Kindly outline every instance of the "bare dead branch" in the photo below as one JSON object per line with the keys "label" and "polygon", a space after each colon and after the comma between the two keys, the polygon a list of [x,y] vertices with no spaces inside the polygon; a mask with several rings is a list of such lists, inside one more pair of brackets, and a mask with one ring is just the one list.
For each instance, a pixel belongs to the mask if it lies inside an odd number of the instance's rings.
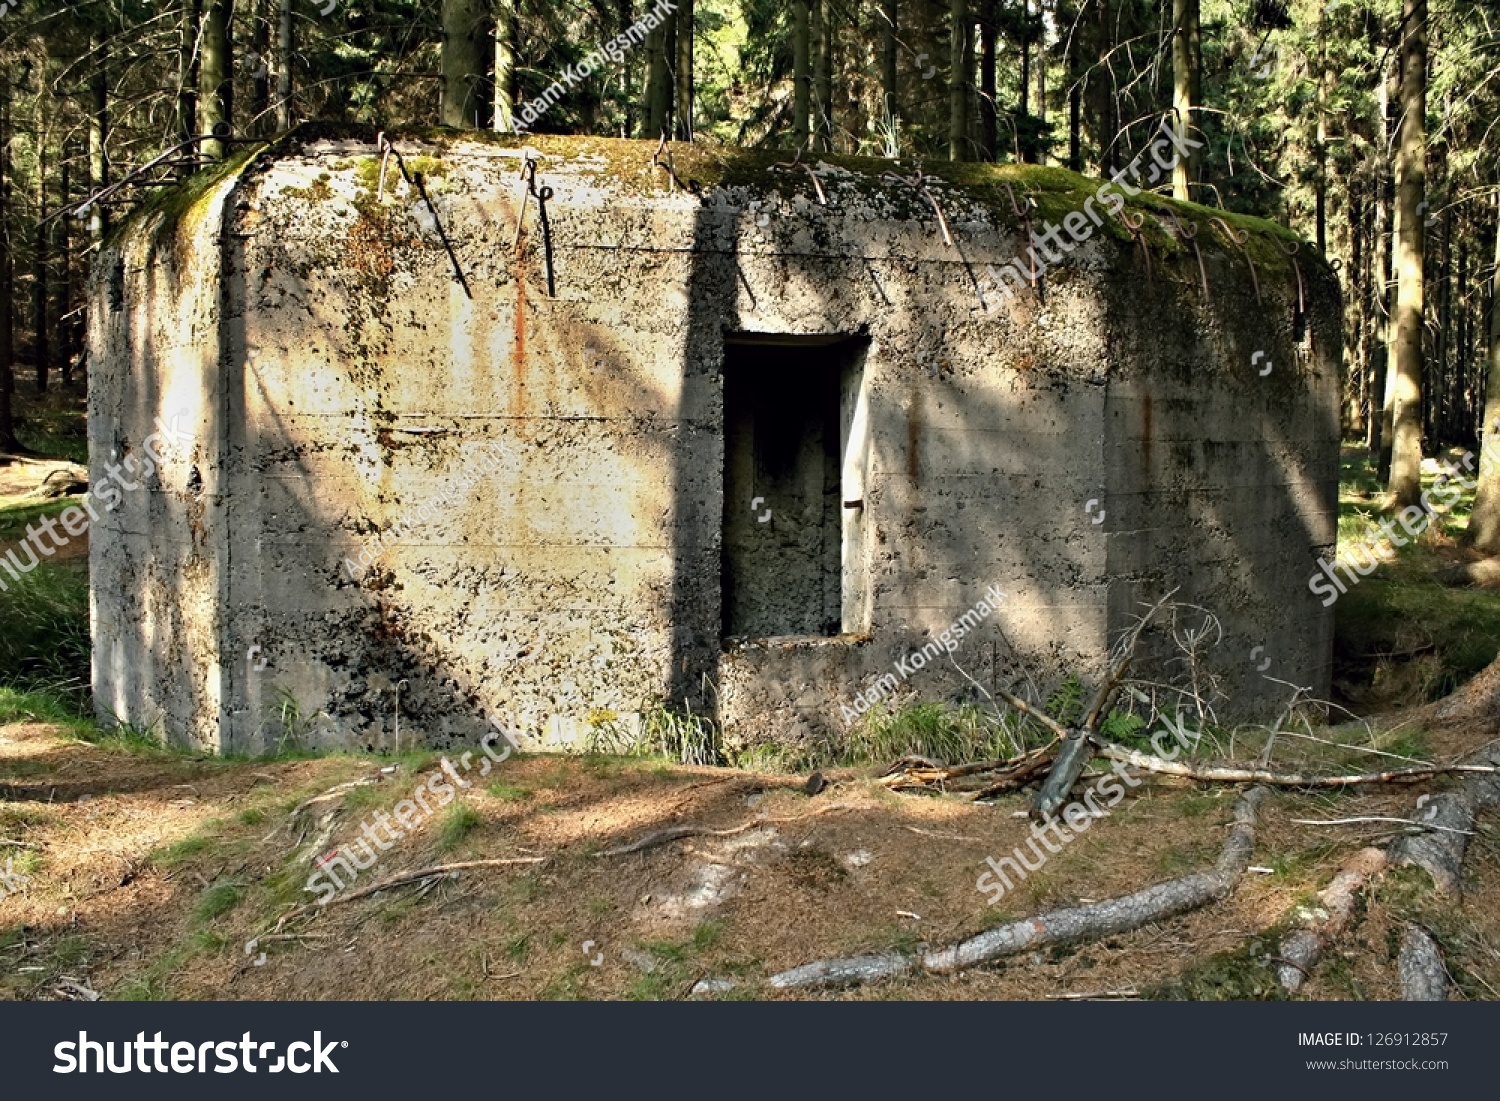
{"label": "bare dead branch", "polygon": [[603,851],[594,855],[600,858],[618,856],[638,852],[687,837],[702,836],[722,837],[731,836],[766,825],[785,824],[810,819],[837,812],[858,809],[853,804],[837,803],[800,815],[779,817],[763,816],[737,826],[724,829],[716,829],[701,825],[687,825],[671,827],[656,831],[637,841],[627,845]]}

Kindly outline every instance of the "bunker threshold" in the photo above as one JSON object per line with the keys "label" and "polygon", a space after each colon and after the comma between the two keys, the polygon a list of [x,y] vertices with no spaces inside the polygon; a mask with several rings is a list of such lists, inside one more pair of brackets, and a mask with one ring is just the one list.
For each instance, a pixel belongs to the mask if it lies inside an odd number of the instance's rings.
{"label": "bunker threshold", "polygon": [[865,435],[863,376],[866,339],[842,334],[791,337],[774,334],[741,333],[726,336],[724,367],[724,511],[722,549],[722,633],[725,638],[834,637],[868,629],[868,574],[863,555]]}

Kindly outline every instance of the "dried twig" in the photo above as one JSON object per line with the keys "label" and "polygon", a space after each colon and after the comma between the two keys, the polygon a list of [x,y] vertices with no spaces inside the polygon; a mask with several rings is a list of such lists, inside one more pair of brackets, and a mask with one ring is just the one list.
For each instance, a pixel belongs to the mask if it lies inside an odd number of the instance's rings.
{"label": "dried twig", "polygon": [[1436,823],[1426,823],[1406,818],[1379,816],[1360,816],[1347,818],[1328,820],[1288,819],[1290,823],[1317,826],[1327,826],[1369,823],[1392,823],[1409,825],[1415,827],[1473,836],[1475,831],[1444,826]]}

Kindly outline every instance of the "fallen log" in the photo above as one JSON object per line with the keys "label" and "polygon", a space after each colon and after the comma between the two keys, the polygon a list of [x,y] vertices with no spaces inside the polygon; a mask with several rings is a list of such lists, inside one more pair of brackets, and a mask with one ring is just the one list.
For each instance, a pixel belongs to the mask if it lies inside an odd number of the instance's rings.
{"label": "fallen log", "polygon": [[1414,924],[1407,924],[1404,930],[1398,957],[1398,975],[1400,980],[1403,1001],[1447,1001],[1449,977],[1437,944],[1425,930]]}
{"label": "fallen log", "polygon": [[817,961],[770,976],[766,983],[779,990],[853,985],[922,971],[931,974],[948,974],[1028,950],[1094,939],[1131,930],[1192,910],[1224,898],[1234,889],[1248,864],[1253,847],[1255,818],[1260,805],[1269,794],[1266,788],[1256,787],[1245,792],[1237,803],[1229,836],[1214,868],[1150,887],[1116,899],[1057,910],[1002,925],[958,943],[917,956],[904,953],[888,953]]}
{"label": "fallen log", "polygon": [[1099,754],[1145,771],[1207,782],[1248,783],[1285,787],[1320,788],[1405,782],[1451,773],[1469,773],[1500,774],[1500,768],[1489,765],[1424,766],[1369,773],[1326,776],[1304,773],[1286,773],[1255,767],[1196,765],[1144,753],[1107,741],[1099,749]]}
{"label": "fallen log", "polygon": [[1279,945],[1279,958],[1276,972],[1279,983],[1290,993],[1297,992],[1332,945],[1348,926],[1354,914],[1359,893],[1369,880],[1387,867],[1387,854],[1379,848],[1367,847],[1350,859],[1318,897],[1318,907],[1301,915],[1307,924],[1286,935]]}

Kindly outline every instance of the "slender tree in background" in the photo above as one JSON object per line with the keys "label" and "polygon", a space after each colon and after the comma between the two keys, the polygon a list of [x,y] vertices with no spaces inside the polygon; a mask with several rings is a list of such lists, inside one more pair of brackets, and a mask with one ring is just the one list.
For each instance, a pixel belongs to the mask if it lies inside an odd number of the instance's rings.
{"label": "slender tree in background", "polygon": [[899,7],[898,0],[882,0],[880,10],[882,73],[881,87],[884,111],[894,119],[898,114],[898,57]]}
{"label": "slender tree in background", "polygon": [[13,397],[15,390],[14,339],[14,265],[11,227],[12,167],[11,154],[11,71],[0,68],[0,449],[13,453],[22,450],[15,432]]}
{"label": "slender tree in background", "polygon": [[[1180,140],[1190,136],[1194,123],[1194,109],[1201,101],[1198,58],[1199,52],[1199,0],[1173,0],[1172,50],[1173,68],[1173,102],[1174,128]],[[1191,186],[1198,178],[1197,149],[1188,156],[1178,158],[1174,164],[1172,180],[1173,198],[1184,201],[1192,200]],[[1183,143],[1183,148],[1194,148]]]}
{"label": "slender tree in background", "polygon": [[277,26],[273,66],[276,82],[276,96],[274,108],[274,127],[279,132],[285,132],[293,126],[293,69],[295,50],[291,0],[276,0]]}
{"label": "slender tree in background", "polygon": [[515,47],[516,0],[496,0],[494,12],[494,58],[492,128],[499,132],[513,132],[515,107],[514,88],[516,60]]}
{"label": "slender tree in background", "polygon": [[[1496,214],[1494,252],[1495,265],[1492,272],[1489,317],[1489,334],[1490,344],[1481,440],[1491,452],[1500,437],[1500,198],[1490,204]],[[1464,536],[1464,543],[1488,554],[1500,554],[1500,463],[1486,462],[1481,465],[1473,508]]]}
{"label": "slender tree in background", "polygon": [[835,16],[832,10],[832,0],[812,0],[812,18],[813,81],[814,85],[813,105],[815,137],[814,145],[823,151],[833,150],[833,98],[834,34]]}
{"label": "slender tree in background", "polygon": [[694,45],[695,29],[694,0],[677,0],[676,61],[675,69],[676,99],[674,114],[675,135],[678,140],[692,141],[694,137],[693,122],[694,100]]}
{"label": "slender tree in background", "polygon": [[38,126],[38,137],[35,204],[37,214],[32,245],[32,317],[33,345],[32,354],[37,393],[45,393],[48,388],[52,355],[50,338],[51,330],[48,308],[48,285],[49,233],[47,188],[47,153],[46,130]]}
{"label": "slender tree in background", "polygon": [[[232,0],[205,0],[200,41],[200,73],[199,102],[200,120],[205,134],[212,134],[220,124],[232,125],[233,107],[233,64],[231,36]],[[212,159],[222,159],[228,151],[228,144],[212,137],[203,143],[205,155]]]}
{"label": "slender tree in background", "polygon": [[[199,74],[198,40],[202,17],[200,0],[192,0],[185,7],[178,20],[177,77],[177,93],[175,105],[176,135],[179,141],[186,141],[197,136],[197,89]],[[198,150],[190,147],[186,152],[178,174],[184,177],[192,173]]]}
{"label": "slender tree in background", "polygon": [[979,19],[980,26],[979,77],[979,113],[980,117],[979,140],[982,158],[988,161],[995,161],[998,151],[997,88],[996,84],[997,0],[981,0]]}
{"label": "slender tree in background", "polygon": [[1422,323],[1424,303],[1424,221],[1421,209],[1425,196],[1427,20],[1427,0],[1404,0],[1401,42],[1400,122],[1394,169],[1398,234],[1396,241],[1397,297],[1395,314],[1396,338],[1392,455],[1388,489],[1396,506],[1419,505],[1422,432]]}
{"label": "slender tree in background", "polygon": [[949,125],[948,129],[949,159],[954,162],[968,159],[968,87],[971,52],[967,0],[950,0],[950,36]]}
{"label": "slender tree in background", "polygon": [[653,139],[671,135],[673,98],[673,84],[671,71],[675,40],[673,20],[663,20],[649,35],[647,41],[647,77],[645,95],[644,115],[646,119],[646,136]]}
{"label": "slender tree in background", "polygon": [[[89,181],[91,193],[97,193],[108,185],[110,176],[107,142],[110,135],[108,75],[106,68],[103,37],[91,36],[89,53],[92,69],[89,80],[90,107],[88,121],[89,163]],[[89,216],[89,228],[92,241],[96,244],[100,243],[108,229],[108,212],[103,204],[92,204]]]}
{"label": "slender tree in background", "polygon": [[480,0],[441,0],[442,40],[440,55],[441,89],[440,120],[443,125],[463,129],[478,128],[478,112],[482,101],[481,86],[485,71],[485,60],[480,31],[484,13]]}
{"label": "slender tree in background", "polygon": [[811,134],[811,111],[810,107],[812,76],[811,67],[811,24],[809,0],[792,0],[793,100],[792,135],[794,143],[798,149],[807,147]]}

